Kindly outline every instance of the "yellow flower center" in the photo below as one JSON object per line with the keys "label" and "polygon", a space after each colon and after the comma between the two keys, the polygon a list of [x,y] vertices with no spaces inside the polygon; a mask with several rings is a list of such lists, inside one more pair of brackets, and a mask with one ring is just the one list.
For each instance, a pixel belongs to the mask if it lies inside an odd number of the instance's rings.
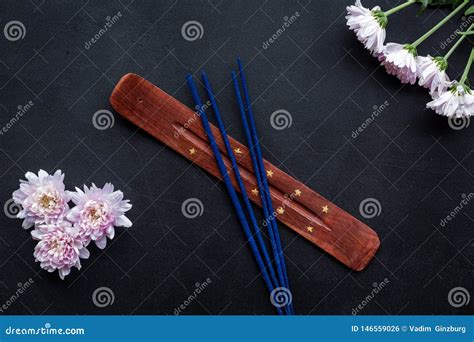
{"label": "yellow flower center", "polygon": [[46,193],[41,196],[39,200],[40,205],[44,208],[51,208],[55,207],[58,203],[58,201],[57,197],[49,193]]}

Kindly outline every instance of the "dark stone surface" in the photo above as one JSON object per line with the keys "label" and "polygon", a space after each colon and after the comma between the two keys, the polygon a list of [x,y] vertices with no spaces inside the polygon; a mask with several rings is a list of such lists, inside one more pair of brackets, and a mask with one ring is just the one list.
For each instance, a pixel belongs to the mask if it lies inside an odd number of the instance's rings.
{"label": "dark stone surface", "polygon": [[[33,101],[34,106],[0,137],[0,203],[6,203],[26,171],[63,169],[69,190],[76,185],[113,182],[135,205],[128,215],[135,224],[128,230],[117,228],[117,235],[104,251],[91,247],[91,258],[62,282],[57,275],[41,271],[32,254],[35,243],[19,221],[0,214],[0,304],[6,303],[20,284],[32,277],[34,284],[5,310],[2,314],[170,314],[194,292],[195,285],[209,278],[212,282],[182,313],[187,314],[275,314],[262,280],[256,277],[257,268],[223,186],[184,159],[113,113],[116,121],[110,129],[97,130],[91,122],[95,111],[112,108],[107,100],[116,82],[127,72],[138,73],[190,106],[192,102],[183,76],[206,69],[214,85],[230,134],[243,140],[229,76],[239,54],[246,65],[265,157],[373,227],[382,240],[380,251],[365,271],[354,273],[280,224],[296,311],[300,314],[350,314],[372,291],[374,282],[390,281],[362,310],[360,314],[472,314],[472,303],[457,309],[448,303],[448,292],[455,287],[463,287],[473,294],[473,203],[466,207],[442,228],[439,223],[462,201],[462,194],[472,194],[474,161],[472,127],[454,131],[443,118],[424,108],[430,96],[417,86],[404,86],[384,72],[345,26],[345,7],[350,1],[271,2],[239,1],[100,1],[5,1],[0,2],[0,27],[15,19],[21,21],[27,30],[24,38],[14,42],[0,36],[0,126],[6,125],[15,114],[17,106]],[[387,40],[401,42],[414,41],[448,12],[434,8],[417,18],[415,6],[390,17]],[[419,48],[419,54],[443,53],[443,43],[461,25],[459,16]],[[187,198],[199,198],[205,208],[201,216],[190,220],[182,216],[181,205]],[[293,119],[291,127],[276,131],[270,124],[270,115],[277,109],[288,109]],[[454,79],[461,74],[470,47],[467,42],[452,57],[449,73]],[[98,287],[109,287],[116,297],[113,305],[98,309],[91,298]],[[183,24],[194,19],[203,25],[203,38],[187,42],[180,33]],[[381,204],[381,214],[371,219],[362,218],[358,206],[366,198],[376,198]],[[301,16],[265,50],[263,45],[295,11]],[[385,102],[389,104],[360,135],[353,139],[353,132]],[[99,33],[108,18],[120,12],[123,16],[103,34]],[[85,44],[97,34],[101,37],[87,49]],[[378,1],[386,9],[397,1]],[[363,2],[375,6],[376,1]]]}

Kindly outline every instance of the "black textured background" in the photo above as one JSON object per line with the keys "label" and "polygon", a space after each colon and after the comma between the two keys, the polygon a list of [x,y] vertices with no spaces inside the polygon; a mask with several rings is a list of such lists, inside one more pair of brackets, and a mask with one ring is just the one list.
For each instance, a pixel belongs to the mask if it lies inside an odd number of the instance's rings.
{"label": "black textured background", "polygon": [[[35,243],[17,221],[0,214],[0,305],[16,292],[17,284],[32,278],[35,283],[2,314],[171,314],[193,292],[195,285],[209,278],[213,281],[183,313],[187,314],[275,314],[262,280],[256,277],[258,271],[223,186],[183,158],[115,115],[115,124],[109,129],[98,131],[92,124],[92,115],[100,109],[112,110],[108,100],[115,83],[126,73],[134,71],[191,106],[191,98],[183,79],[186,73],[207,70],[216,89],[230,134],[243,141],[229,76],[238,54],[245,62],[265,157],[373,227],[383,241],[379,251],[366,270],[354,273],[280,224],[296,312],[300,314],[349,314],[372,290],[373,284],[389,279],[388,285],[362,310],[360,314],[472,314],[473,303],[456,309],[448,303],[448,292],[455,287],[463,287],[473,294],[473,204],[465,208],[444,228],[439,221],[458,205],[463,195],[473,192],[474,142],[471,126],[458,131],[450,128],[447,120],[424,108],[430,96],[417,86],[404,86],[385,73],[345,26],[345,6],[352,1],[145,1],[32,1],[1,0],[0,5],[0,27],[13,20],[20,20],[27,30],[24,39],[12,42],[0,35],[0,125],[6,125],[20,105],[33,101],[34,107],[0,138],[0,203],[6,203],[26,171],[63,169],[68,189],[80,184],[113,182],[134,205],[128,215],[135,224],[128,230],[118,228],[116,237],[103,252],[91,246],[91,258],[62,282],[57,275],[41,271],[32,256]],[[387,41],[412,42],[442,18],[449,10],[431,9],[418,18],[416,5],[390,17]],[[442,54],[442,44],[461,24],[459,16],[419,48],[419,54]],[[187,198],[198,198],[204,204],[204,214],[194,220],[183,217],[180,206]],[[292,127],[279,131],[270,126],[270,114],[279,109],[287,109],[293,118]],[[376,198],[382,205],[380,216],[364,220],[359,213],[359,203],[366,198]],[[449,75],[459,78],[470,48],[467,42],[452,56]],[[98,287],[108,287],[114,292],[115,302],[106,308],[95,307],[91,295]],[[201,40],[185,41],[180,28],[189,20],[199,21],[205,30]],[[301,14],[297,21],[266,50],[261,45],[296,11]],[[122,12],[120,20],[88,50],[84,47],[112,15]],[[356,140],[350,135],[386,100],[390,104]],[[379,3],[384,9],[396,5],[398,1],[363,1],[369,7]]]}

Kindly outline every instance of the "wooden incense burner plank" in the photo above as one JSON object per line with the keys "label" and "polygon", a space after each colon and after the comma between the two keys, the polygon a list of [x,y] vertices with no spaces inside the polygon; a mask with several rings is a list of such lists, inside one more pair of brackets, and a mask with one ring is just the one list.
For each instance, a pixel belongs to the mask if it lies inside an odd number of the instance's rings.
{"label": "wooden incense burner plank", "polygon": [[[369,227],[305,185],[268,162],[264,161],[272,199],[275,210],[274,217],[314,244],[318,246],[352,269],[358,271],[364,269],[373,257],[380,244],[377,234]],[[112,106],[125,118],[133,123],[214,176],[221,179],[215,159],[200,121],[198,114],[173,97],[139,76],[134,74],[126,74],[117,84],[110,98]],[[252,201],[261,206],[257,183],[254,175],[248,148],[229,136],[231,145],[234,150],[245,186]],[[213,132],[227,168],[231,171],[231,164],[218,128],[212,125]],[[230,172],[235,189],[239,190],[233,172]]]}

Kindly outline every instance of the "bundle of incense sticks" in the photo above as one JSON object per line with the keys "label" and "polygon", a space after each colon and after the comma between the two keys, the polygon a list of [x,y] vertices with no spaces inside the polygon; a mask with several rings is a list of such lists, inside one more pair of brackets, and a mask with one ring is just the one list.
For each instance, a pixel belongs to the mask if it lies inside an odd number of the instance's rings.
{"label": "bundle of incense sticks", "polygon": [[[236,73],[232,70],[232,78],[237,102],[251,157],[254,172],[257,182],[263,210],[266,219],[268,232],[273,258],[270,257],[246,189],[242,179],[236,158],[228,138],[224,124],[209,80],[205,72],[202,73],[202,79],[214,112],[224,145],[231,163],[233,172],[240,190],[244,206],[235,190],[212,131],[203,105],[196,86],[190,74],[186,78],[194,101],[222,177],[231,200],[267,287],[270,292],[270,296],[280,315],[285,314],[290,315],[294,314],[285,262],[272,202],[260,146],[244,71],[240,59],[237,60],[242,86],[244,101],[242,98]],[[286,292],[288,300],[284,301],[280,306],[273,296],[277,296],[280,291]]]}
{"label": "bundle of incense sticks", "polygon": [[[320,248],[351,269],[359,272],[369,265],[380,245],[380,241],[375,231],[359,220],[326,198],[266,160],[261,159],[261,153],[247,87],[241,64],[239,62],[240,76],[242,83],[242,96],[237,76],[234,72],[232,78],[235,88],[238,107],[248,143],[248,147],[226,134],[216,105],[220,128],[210,124],[206,116],[202,125],[194,124],[199,114],[144,78],[130,73],[123,76],[117,84],[111,95],[110,100],[113,107],[120,115],[213,176],[225,182],[236,209],[265,282],[271,291],[280,290],[271,298],[281,314],[293,312],[291,305],[281,305],[281,298],[291,293],[285,285],[288,284],[276,223],[270,220],[278,220],[294,232]],[[271,244],[271,254],[267,251],[256,220],[249,211],[250,206],[246,199],[261,207],[267,216],[265,224]],[[241,193],[243,205],[239,203],[237,192]],[[211,98],[215,101],[208,79],[208,89],[212,94]],[[199,100],[196,89],[193,96]],[[277,209],[274,214],[272,201]],[[246,191],[242,191],[242,182]]]}

